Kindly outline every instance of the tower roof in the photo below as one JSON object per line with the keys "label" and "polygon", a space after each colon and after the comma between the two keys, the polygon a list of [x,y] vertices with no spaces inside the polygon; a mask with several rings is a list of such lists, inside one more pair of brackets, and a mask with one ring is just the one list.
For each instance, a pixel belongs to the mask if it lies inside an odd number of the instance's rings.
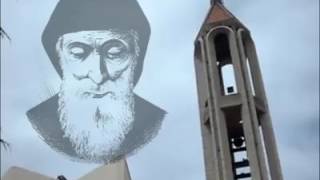
{"label": "tower roof", "polygon": [[204,31],[209,29],[213,26],[221,25],[236,26],[241,27],[245,29],[248,29],[228,10],[220,1],[213,3],[213,4],[209,10],[209,11],[202,25],[199,33],[197,37],[198,38],[200,34]]}
{"label": "tower roof", "polygon": [[209,13],[206,19],[206,23],[213,23],[229,19],[235,18],[223,5],[219,3],[215,3],[213,6],[213,7]]}

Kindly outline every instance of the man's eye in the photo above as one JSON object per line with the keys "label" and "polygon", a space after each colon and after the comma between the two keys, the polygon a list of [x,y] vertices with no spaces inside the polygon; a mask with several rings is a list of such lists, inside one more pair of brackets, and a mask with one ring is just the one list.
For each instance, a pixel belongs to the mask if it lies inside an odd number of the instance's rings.
{"label": "man's eye", "polygon": [[124,59],[126,58],[128,54],[128,50],[125,44],[118,40],[113,40],[109,42],[108,42],[102,47],[102,51],[104,55],[107,59],[113,60],[120,59]]}
{"label": "man's eye", "polygon": [[76,56],[80,56],[84,54],[85,52],[86,51],[82,48],[78,47],[75,47],[70,50],[71,54],[75,55]]}
{"label": "man's eye", "polygon": [[89,55],[90,51],[90,47],[87,47],[87,46],[83,44],[77,43],[78,44],[74,44],[70,47],[69,48],[69,53],[75,58],[79,60],[83,60],[84,59]]}

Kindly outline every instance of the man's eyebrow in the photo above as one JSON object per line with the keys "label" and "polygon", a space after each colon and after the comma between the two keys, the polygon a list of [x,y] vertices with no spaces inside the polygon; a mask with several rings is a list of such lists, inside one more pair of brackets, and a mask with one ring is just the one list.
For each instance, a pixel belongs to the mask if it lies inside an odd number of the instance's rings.
{"label": "man's eyebrow", "polygon": [[88,40],[84,39],[67,39],[69,40],[65,40],[63,43],[64,46],[70,45],[76,43],[80,43],[88,45],[89,45],[93,44]]}
{"label": "man's eyebrow", "polygon": [[115,39],[120,39],[128,43],[132,41],[136,43],[138,40],[139,39],[138,34],[135,30],[131,29],[132,30],[126,30],[110,29],[109,31],[108,29],[109,38],[106,38],[106,40],[103,36],[96,38],[97,34],[105,32],[103,31],[94,31],[87,34],[85,34],[74,36],[61,37],[62,43],[61,41],[61,46],[66,46],[77,42],[79,43],[83,43],[89,45],[94,45],[95,41],[94,39],[105,39],[105,42]]}
{"label": "man's eyebrow", "polygon": [[61,43],[64,45],[66,45],[72,43],[74,41],[71,39],[68,40],[62,39],[65,40]]}
{"label": "man's eyebrow", "polygon": [[116,37],[123,39],[129,39],[133,37],[136,39],[138,37],[138,33],[135,30],[131,29],[127,30],[123,31],[125,30],[112,29],[111,31],[110,29],[111,34]]}

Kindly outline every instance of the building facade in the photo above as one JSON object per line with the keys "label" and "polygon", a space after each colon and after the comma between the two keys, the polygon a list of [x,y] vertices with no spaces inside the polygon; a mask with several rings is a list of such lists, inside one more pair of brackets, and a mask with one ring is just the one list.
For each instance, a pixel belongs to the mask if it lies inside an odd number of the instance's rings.
{"label": "building facade", "polygon": [[[102,166],[94,170],[79,178],[79,180],[105,180],[103,179],[110,180],[131,180],[131,179],[128,167],[126,160],[120,160],[120,161],[107,165]],[[1,179],[6,180],[59,180],[64,178],[55,178],[51,177],[19,167],[11,167],[4,175]],[[70,180],[70,178],[66,177],[66,179]]]}

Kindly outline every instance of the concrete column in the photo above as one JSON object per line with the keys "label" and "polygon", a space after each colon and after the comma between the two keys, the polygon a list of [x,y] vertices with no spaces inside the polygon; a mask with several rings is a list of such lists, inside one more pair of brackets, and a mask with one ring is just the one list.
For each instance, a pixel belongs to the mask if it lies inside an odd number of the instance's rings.
{"label": "concrete column", "polygon": [[240,63],[243,76],[245,91],[248,103],[248,107],[250,112],[251,117],[251,121],[255,134],[255,138],[257,142],[256,146],[258,155],[259,165],[260,163],[261,172],[263,179],[269,179],[268,173],[268,169],[267,164],[265,158],[265,151],[261,137],[262,137],[259,128],[259,123],[255,105],[255,102],[253,97],[253,93],[251,87],[250,79],[249,74],[249,70],[246,63],[247,59],[246,60],[245,52],[242,39],[243,39],[242,34],[245,31],[241,29],[237,31],[237,40],[240,57]]}
{"label": "concrete column", "polygon": [[237,42],[236,39],[235,32],[230,34],[230,49],[232,57],[235,73],[238,89],[239,94],[241,94],[242,104],[242,109],[241,114],[243,122],[243,126],[245,137],[248,156],[250,164],[250,167],[252,175],[252,179],[257,180],[265,179],[264,178],[263,172],[260,161],[261,159],[259,154],[259,150],[261,150],[257,147],[262,145],[259,143],[257,130],[254,121],[255,121],[252,110],[250,106],[247,93],[248,89],[245,82],[241,64],[239,55]]}
{"label": "concrete column", "polygon": [[[221,109],[220,108],[219,103],[221,99],[220,84],[219,75],[216,63],[216,57],[215,48],[213,42],[213,38],[217,31],[220,31],[215,28],[210,31],[206,36],[205,40],[206,54],[209,61],[209,75],[211,78],[211,82],[213,95],[214,109],[214,119],[216,123],[217,127],[217,131],[218,141],[219,145],[217,150],[220,157],[219,161],[220,161],[222,167],[223,177],[221,180],[230,180],[234,179],[232,169],[232,163],[230,155],[228,136],[225,118]],[[219,29],[226,31],[228,29],[223,28]]]}
{"label": "concrete column", "polygon": [[[210,86],[210,80],[208,76],[208,71],[207,58],[205,54],[205,49],[203,41],[201,37],[198,41],[200,45],[200,53],[201,62],[196,62],[196,69],[199,79],[200,73],[202,78],[197,81],[198,83],[202,82],[206,84],[198,85],[198,92],[200,92],[199,97],[199,104],[201,111],[200,113],[201,117],[201,121],[202,135],[204,151],[204,158],[206,166],[206,174],[207,180],[215,180],[222,179],[219,177],[223,174],[220,171],[220,167],[218,159],[217,146],[218,146],[217,139],[217,131],[215,127],[215,123],[213,119],[213,100]],[[204,123],[207,117],[210,118],[210,125],[209,130]],[[208,102],[208,106],[206,109],[204,106],[206,99]]]}
{"label": "concrete column", "polygon": [[250,37],[250,39],[251,40],[247,41],[246,45],[248,49],[248,56],[249,60],[252,65],[252,69],[254,69],[253,75],[256,79],[257,85],[259,88],[260,94],[263,102],[266,109],[266,111],[262,116],[260,123],[261,121],[262,130],[265,143],[266,151],[270,168],[270,173],[273,180],[281,180],[283,179],[282,174],[279,156],[278,154],[276,142],[272,124],[266,96],[265,92],[261,73],[259,65],[255,47],[253,42]]}

